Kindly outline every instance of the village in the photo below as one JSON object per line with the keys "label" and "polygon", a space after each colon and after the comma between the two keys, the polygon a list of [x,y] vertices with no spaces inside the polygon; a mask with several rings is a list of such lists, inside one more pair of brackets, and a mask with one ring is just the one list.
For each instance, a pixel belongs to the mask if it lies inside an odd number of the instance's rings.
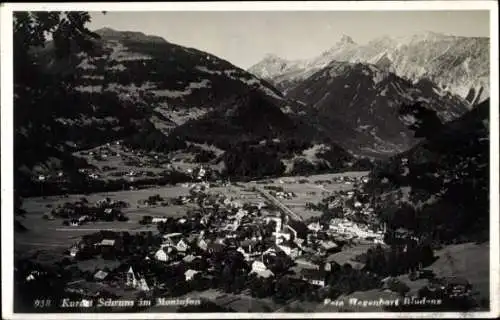
{"label": "village", "polygon": [[[297,299],[320,303],[325,299],[332,299],[352,291],[363,290],[385,289],[397,296],[407,292],[407,286],[377,269],[372,252],[382,252],[382,256],[389,254],[391,246],[387,242],[387,226],[376,219],[370,204],[363,201],[362,185],[368,182],[367,176],[333,178],[314,182],[322,189],[330,183],[343,184],[357,189],[332,191],[313,207],[323,211],[317,216],[304,217],[294,212],[284,204],[286,200],[294,199],[298,194],[286,190],[299,183],[298,179],[278,179],[274,185],[266,184],[263,189],[256,183],[208,182],[205,178],[206,171],[202,166],[188,170],[194,181],[177,185],[188,192],[184,195],[171,197],[167,194],[156,194],[137,201],[137,208],[167,208],[174,205],[188,208],[185,215],[178,217],[163,215],[143,215],[139,223],[143,229],[137,232],[103,230],[83,236],[66,249],[63,266],[71,280],[64,288],[64,292],[78,295],[82,299],[101,299],[106,296],[135,298],[147,297],[154,301],[159,297],[187,297],[212,290],[238,297],[246,296],[259,300],[271,298],[278,306]],[[81,225],[99,220],[125,222],[129,219],[123,210],[132,205],[124,201],[115,201],[104,197],[93,204],[84,199],[53,208],[45,219],[65,219],[62,224],[78,229]],[[406,244],[401,253],[401,259],[408,259],[409,254],[420,257],[419,240],[404,230],[392,232],[390,242],[412,240],[413,246]],[[423,273],[420,258],[414,258],[409,264],[394,262],[418,279]],[[96,260],[112,262],[83,271],[78,268],[79,263]],[[244,191],[240,196],[228,196],[219,188],[237,186]],[[24,279],[28,283],[41,276],[40,272],[27,270]],[[470,289],[465,285],[463,290],[464,294]]]}

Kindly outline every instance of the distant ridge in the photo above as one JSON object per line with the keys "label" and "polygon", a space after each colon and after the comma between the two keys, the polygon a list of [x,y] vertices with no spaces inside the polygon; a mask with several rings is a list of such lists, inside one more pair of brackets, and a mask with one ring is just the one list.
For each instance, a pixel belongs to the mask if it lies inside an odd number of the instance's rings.
{"label": "distant ridge", "polygon": [[416,81],[424,77],[435,83],[441,88],[467,99],[471,106],[481,102],[489,97],[489,38],[483,37],[465,37],[427,31],[408,36],[398,37],[383,36],[375,39],[366,44],[356,44],[348,35],[343,35],[333,47],[321,53],[316,58],[290,61],[276,57],[270,60],[267,56],[262,60],[248,69],[252,73],[270,81],[285,93],[292,89],[297,83],[305,79],[334,60],[341,61],[371,63],[377,65],[395,73],[399,76],[410,80]]}

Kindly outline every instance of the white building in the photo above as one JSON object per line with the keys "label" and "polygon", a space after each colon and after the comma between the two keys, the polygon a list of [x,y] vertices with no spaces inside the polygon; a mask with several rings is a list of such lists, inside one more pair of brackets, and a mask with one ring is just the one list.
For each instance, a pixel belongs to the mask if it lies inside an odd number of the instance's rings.
{"label": "white building", "polygon": [[177,243],[176,248],[179,252],[186,252],[189,247],[189,245],[182,239]]}
{"label": "white building", "polygon": [[252,269],[250,273],[254,273],[258,275],[259,277],[268,278],[274,275],[270,270],[268,270],[264,263],[261,261],[260,261],[257,260],[252,263]]}
{"label": "white building", "polygon": [[138,275],[134,272],[132,267],[130,267],[126,275],[126,285],[140,290],[143,291],[149,291],[150,289],[144,277]]}
{"label": "white building", "polygon": [[250,254],[247,252],[240,246],[241,247],[238,247],[236,251],[240,252],[243,256],[246,261],[249,261],[250,259]]}
{"label": "white building", "polygon": [[319,222],[313,222],[315,223],[310,223],[307,227],[308,229],[312,231],[317,232],[321,231],[322,228]]}
{"label": "white building", "polygon": [[187,281],[191,281],[195,275],[199,273],[199,271],[194,270],[190,269],[185,272],[185,280]]}
{"label": "white building", "polygon": [[267,268],[263,262],[257,260],[252,263],[252,271],[256,271],[255,272],[267,270]]}
{"label": "white building", "polygon": [[155,259],[159,261],[165,262],[169,260],[169,258],[167,254],[163,248],[160,248],[155,254]]}
{"label": "white building", "polygon": [[204,251],[206,251],[208,248],[208,244],[204,239],[200,239],[197,244],[198,247]]}
{"label": "white building", "polygon": [[292,248],[288,246],[282,245],[278,245],[279,248],[287,255],[294,259],[301,255],[301,250],[298,248]]}
{"label": "white building", "polygon": [[70,251],[70,255],[71,257],[75,257],[77,254],[79,250],[77,250],[79,249],[75,246],[71,248]]}
{"label": "white building", "polygon": [[131,266],[128,271],[126,275],[126,285],[130,287],[134,287],[134,289],[137,285],[137,279],[134,271],[133,270],[132,266]]}
{"label": "white building", "polygon": [[115,242],[115,240],[113,239],[103,239],[100,243],[101,246],[114,246]]}

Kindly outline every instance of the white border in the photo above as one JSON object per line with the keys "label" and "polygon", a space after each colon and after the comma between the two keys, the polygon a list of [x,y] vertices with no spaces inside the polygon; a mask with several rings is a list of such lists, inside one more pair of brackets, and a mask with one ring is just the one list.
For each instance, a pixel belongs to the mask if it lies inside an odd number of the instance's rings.
{"label": "white border", "polygon": [[[383,318],[387,317],[410,318],[450,318],[477,317],[494,318],[500,316],[499,255],[499,197],[500,193],[498,176],[499,168],[498,158],[499,154],[499,104],[498,71],[499,65],[498,56],[498,10],[496,1],[404,1],[336,2],[303,1],[299,2],[207,2],[187,3],[183,2],[157,3],[18,3],[2,4],[0,14],[1,47],[1,135],[2,139],[1,150],[2,157],[1,166],[1,196],[8,201],[1,201],[2,247],[2,319],[35,319],[39,318],[74,319],[140,319],[145,317],[153,319],[173,318],[178,319],[193,319],[212,318],[227,319],[236,317],[241,318]],[[191,313],[187,314],[173,313],[120,313],[70,314],[13,314],[12,280],[13,268],[13,214],[7,214],[13,212],[12,194],[13,178],[13,120],[12,100],[13,95],[12,38],[12,11],[32,10],[47,11],[51,10],[118,11],[326,11],[371,11],[482,10],[490,10],[490,92],[491,96],[490,119],[490,144],[490,284],[491,310],[486,312],[458,313],[454,312],[444,313],[310,313],[212,313],[203,314]]]}

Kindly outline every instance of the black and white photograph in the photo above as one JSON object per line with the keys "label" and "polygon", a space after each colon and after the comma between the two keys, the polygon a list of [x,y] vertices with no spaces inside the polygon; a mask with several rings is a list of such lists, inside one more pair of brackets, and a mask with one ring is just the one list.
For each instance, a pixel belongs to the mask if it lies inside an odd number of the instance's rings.
{"label": "black and white photograph", "polygon": [[498,14],[496,1],[355,2],[273,2],[61,4],[3,4],[1,21],[2,79],[2,319],[66,318],[133,319],[137,317],[182,318],[390,317],[499,316],[498,128]]}

